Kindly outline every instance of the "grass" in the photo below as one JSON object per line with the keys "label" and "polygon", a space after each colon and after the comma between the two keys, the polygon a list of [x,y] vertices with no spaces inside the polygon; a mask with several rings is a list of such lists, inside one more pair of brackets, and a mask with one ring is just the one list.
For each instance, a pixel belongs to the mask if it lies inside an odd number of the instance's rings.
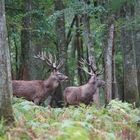
{"label": "grass", "polygon": [[1,120],[0,127],[0,140],[128,140],[126,139],[133,140],[140,140],[140,128],[138,124],[140,120],[140,113],[139,109],[135,108],[130,104],[126,103],[122,103],[121,101],[113,100],[110,103],[106,108],[97,108],[93,105],[88,107],[82,104],[79,108],[72,107],[66,108],[53,108],[47,107],[37,106],[30,102],[20,99],[14,99],[13,106],[14,113],[15,119],[15,123],[14,127],[10,128],[5,128]]}

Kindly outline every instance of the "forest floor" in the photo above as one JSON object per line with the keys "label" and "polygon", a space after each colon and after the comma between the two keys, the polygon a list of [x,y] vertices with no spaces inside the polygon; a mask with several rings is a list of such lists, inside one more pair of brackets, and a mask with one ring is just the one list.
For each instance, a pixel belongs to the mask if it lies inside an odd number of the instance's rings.
{"label": "forest floor", "polygon": [[37,106],[30,102],[20,99],[14,99],[13,103],[13,107],[15,119],[15,123],[14,127],[10,128],[5,128],[2,121],[0,124],[0,140],[140,140],[140,110],[127,103],[122,103],[121,101],[113,100],[110,103],[106,108],[102,107],[97,109],[94,105],[90,106],[81,105],[81,106],[77,108],[73,107],[65,108],[53,108],[47,107]]}

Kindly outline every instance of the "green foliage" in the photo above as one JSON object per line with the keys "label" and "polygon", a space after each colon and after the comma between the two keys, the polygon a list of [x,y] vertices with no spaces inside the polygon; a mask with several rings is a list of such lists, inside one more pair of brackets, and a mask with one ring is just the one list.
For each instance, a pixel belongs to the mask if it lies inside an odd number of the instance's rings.
{"label": "green foliage", "polygon": [[76,139],[85,140],[92,140],[96,138],[96,140],[118,140],[124,137],[127,139],[131,134],[132,139],[138,139],[140,136],[140,128],[136,125],[140,120],[140,111],[132,106],[131,104],[125,103],[120,102],[122,101],[112,100],[106,108],[101,107],[100,109],[95,107],[94,105],[90,106],[86,106],[82,104],[76,108],[72,106],[68,108],[54,108],[37,106],[30,102],[26,101],[22,99],[18,99],[14,98],[13,102],[13,106],[15,118],[15,125],[13,128],[9,128],[6,132],[2,122],[0,128],[0,139],[6,139],[6,137],[11,137],[12,140],[14,139],[18,140],[23,139],[29,140],[34,139],[46,140],[44,139],[55,140],[78,140]]}
{"label": "green foliage", "polygon": [[2,136],[3,137],[4,133],[5,135],[6,130],[4,126],[4,121],[5,120],[1,119],[0,124],[0,138]]}
{"label": "green foliage", "polygon": [[128,3],[130,5],[134,5],[135,4],[135,0],[111,0],[110,3],[111,3],[110,6],[111,10],[115,12],[122,8],[122,6],[127,4]]}
{"label": "green foliage", "polygon": [[79,139],[82,140],[89,140],[89,135],[87,131],[83,128],[80,127],[82,126],[68,126],[70,127],[65,127],[67,128],[63,127],[65,128],[62,135],[59,136],[55,139],[58,140],[66,140],[64,139],[75,140]]}

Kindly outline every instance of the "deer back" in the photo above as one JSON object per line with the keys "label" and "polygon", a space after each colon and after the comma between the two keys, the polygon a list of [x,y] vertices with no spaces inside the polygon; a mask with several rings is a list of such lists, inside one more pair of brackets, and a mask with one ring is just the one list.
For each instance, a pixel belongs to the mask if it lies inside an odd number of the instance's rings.
{"label": "deer back", "polygon": [[56,58],[54,63],[52,57],[53,56],[48,57],[42,53],[34,57],[40,59],[46,62],[51,70],[53,71],[47,80],[35,80],[29,81],[17,80],[19,81],[13,80],[13,95],[18,97],[22,97],[26,99],[27,100],[32,101],[36,104],[39,104],[43,102],[48,96],[52,96],[58,86],[60,82],[67,80],[68,78],[67,76],[63,74],[58,71],[62,65],[62,62],[57,65],[56,64]]}
{"label": "deer back", "polygon": [[[98,74],[96,74],[93,67],[91,67],[91,70],[93,71],[89,72],[84,69],[83,70],[90,75],[90,78],[88,82],[84,85],[76,87],[67,87],[64,91],[64,100],[66,105],[70,104],[71,105],[79,105],[79,103],[81,103],[90,104],[90,103],[93,99],[93,95],[96,93],[97,89],[98,88],[104,85],[106,83],[98,77]],[[83,62],[79,62],[82,63],[83,65]],[[84,62],[85,64],[85,61]]]}

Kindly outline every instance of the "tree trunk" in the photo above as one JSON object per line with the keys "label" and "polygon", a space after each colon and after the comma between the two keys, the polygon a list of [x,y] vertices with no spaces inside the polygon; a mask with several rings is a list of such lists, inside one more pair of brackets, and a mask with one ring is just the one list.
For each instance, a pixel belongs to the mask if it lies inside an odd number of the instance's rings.
{"label": "tree trunk", "polygon": [[80,18],[78,15],[75,15],[76,19],[76,38],[75,43],[77,51],[77,61],[78,69],[79,83],[80,85],[83,84],[84,81],[82,71],[80,67],[81,66],[80,63],[81,58],[83,58],[83,42],[81,37],[80,28],[81,19]]}
{"label": "tree trunk", "polygon": [[122,31],[121,37],[122,35],[122,40],[123,44],[122,45],[123,53],[124,57],[123,55],[124,69],[124,100],[129,102],[132,103],[136,103],[134,104],[139,105],[139,97],[138,86],[137,79],[136,64],[136,60],[134,50],[134,45],[132,35],[133,37],[132,31],[129,31],[125,28],[127,27],[122,27],[121,33]]}
{"label": "tree trunk", "polygon": [[[95,56],[94,48],[94,44],[93,39],[91,35],[90,28],[90,17],[89,19],[87,8],[88,4],[90,4],[89,0],[83,0],[84,4],[84,8],[85,10],[83,14],[83,18],[84,32],[83,31],[84,37],[84,41],[86,46],[88,50],[88,61],[90,65],[91,63],[96,70],[96,63],[94,55]],[[93,102],[98,106],[100,105],[100,101],[99,90],[98,88],[96,92],[93,96]],[[91,68],[90,71],[92,71]]]}
{"label": "tree trunk", "polygon": [[107,104],[111,101],[112,97],[112,53],[114,38],[114,24],[111,23],[109,26],[108,42],[108,44],[105,51],[105,60],[104,64],[105,66],[105,79],[106,83],[105,90],[105,104]]}
{"label": "tree trunk", "polygon": [[63,60],[64,64],[62,68],[62,72],[66,74],[67,75],[68,75],[67,62],[67,52],[66,41],[65,26],[65,20],[63,11],[64,7],[63,1],[61,0],[55,0],[55,11],[58,12],[56,11],[63,12],[57,17],[56,22],[56,39],[58,51],[59,51],[58,54],[60,60]]}
{"label": "tree trunk", "polygon": [[4,118],[5,119],[7,124],[12,124],[14,119],[13,116],[11,101],[12,90],[11,75],[10,58],[7,36],[6,24],[5,13],[5,5],[4,0],[1,0],[0,3],[0,119]]}
{"label": "tree trunk", "polygon": [[[21,63],[20,70],[19,79],[28,80],[41,79],[42,77],[42,73],[43,67],[42,63],[41,63],[32,57],[40,52],[42,47],[35,45],[33,45],[32,38],[32,32],[31,28],[33,25],[31,27],[31,15],[25,15],[27,16],[23,17],[23,28],[21,32],[21,57],[20,59]],[[24,2],[24,6],[25,14],[29,13],[32,9],[32,0],[25,0]]]}
{"label": "tree trunk", "polygon": [[[65,20],[63,11],[64,7],[63,1],[61,0],[55,0],[55,11],[58,12],[56,11],[63,12],[57,17],[56,22],[56,39],[58,51],[58,59],[63,61],[63,65],[64,63],[62,70],[62,72],[66,74],[68,77],[67,61],[67,51],[66,42],[65,27]],[[54,97],[53,97],[57,105],[57,106],[61,107],[61,104],[63,100],[63,96],[62,91],[67,85],[66,81],[64,84],[63,82],[63,86],[60,85],[57,89]]]}
{"label": "tree trunk", "polygon": [[[134,39],[135,44],[135,48],[136,60],[137,76],[138,83],[139,97],[140,95],[140,45],[139,47],[140,43],[140,29],[139,31],[140,28],[138,23],[136,26],[135,24],[135,29],[134,33],[135,41]],[[136,18],[138,18],[140,14],[140,0],[137,0],[135,7],[135,14]]]}
{"label": "tree trunk", "polygon": [[[140,102],[139,98],[138,85],[137,78],[136,63],[136,59],[134,47],[134,37],[133,30],[127,27],[128,26],[123,26],[121,30],[122,46],[123,54],[124,72],[124,100],[129,102],[132,103],[136,104],[138,106]],[[129,22],[129,21],[134,15],[134,6],[129,4],[130,3],[126,3],[124,8],[123,9],[123,16],[125,19],[125,20]]]}
{"label": "tree trunk", "polygon": [[114,26],[114,30],[113,35],[114,33],[113,37],[114,35],[113,40],[113,44],[112,48],[113,46],[112,51],[112,99],[119,98],[118,91],[118,87],[116,77],[116,66],[115,61],[116,63],[115,58],[115,49],[116,51],[115,46],[115,28]]}

